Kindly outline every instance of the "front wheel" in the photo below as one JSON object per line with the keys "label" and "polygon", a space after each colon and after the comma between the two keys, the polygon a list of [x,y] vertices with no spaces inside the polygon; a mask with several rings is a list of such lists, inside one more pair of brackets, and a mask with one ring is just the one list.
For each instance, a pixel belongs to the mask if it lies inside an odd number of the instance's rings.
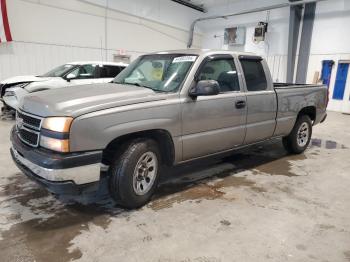
{"label": "front wheel", "polygon": [[288,152],[296,154],[299,154],[305,151],[305,150],[308,146],[310,142],[312,134],[312,123],[310,117],[306,115],[301,115],[297,120],[291,132],[288,136],[284,137],[282,141],[285,148]]}
{"label": "front wheel", "polygon": [[137,208],[142,206],[148,202],[153,194],[157,186],[161,159],[158,147],[156,142],[150,139],[139,139],[131,142],[121,154],[116,156],[111,165],[109,171],[110,180],[109,183],[110,193],[117,203],[126,208]]}

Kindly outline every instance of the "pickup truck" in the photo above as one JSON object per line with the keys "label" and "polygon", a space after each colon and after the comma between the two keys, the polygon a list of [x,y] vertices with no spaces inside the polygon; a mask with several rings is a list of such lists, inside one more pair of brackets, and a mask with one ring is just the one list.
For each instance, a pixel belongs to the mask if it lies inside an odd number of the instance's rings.
{"label": "pickup truck", "polygon": [[27,95],[22,101],[17,113],[16,124],[11,133],[12,148],[11,153],[14,161],[23,172],[55,194],[74,196],[97,191],[103,183],[108,185],[108,193],[122,206],[128,208],[137,208],[147,203],[156,189],[163,167],[176,165],[197,159],[227,152],[274,138],[282,138],[283,144],[287,151],[298,154],[303,152],[308,146],[311,138],[313,126],[325,120],[328,95],[326,86],[316,85],[273,84],[267,64],[261,57],[248,53],[189,49],[154,53],[140,56],[125,69],[110,83],[51,90]]}

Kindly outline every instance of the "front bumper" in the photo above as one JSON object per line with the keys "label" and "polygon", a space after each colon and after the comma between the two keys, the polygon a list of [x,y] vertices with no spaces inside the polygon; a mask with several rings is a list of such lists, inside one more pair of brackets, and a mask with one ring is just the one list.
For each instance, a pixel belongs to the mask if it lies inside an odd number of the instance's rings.
{"label": "front bumper", "polygon": [[12,148],[10,149],[13,160],[19,169],[26,175],[40,184],[44,186],[51,192],[57,194],[76,195],[81,194],[86,192],[97,191],[101,176],[101,167],[102,151],[87,152],[63,154],[54,153],[44,149],[28,147],[19,140],[14,127],[11,133]]}

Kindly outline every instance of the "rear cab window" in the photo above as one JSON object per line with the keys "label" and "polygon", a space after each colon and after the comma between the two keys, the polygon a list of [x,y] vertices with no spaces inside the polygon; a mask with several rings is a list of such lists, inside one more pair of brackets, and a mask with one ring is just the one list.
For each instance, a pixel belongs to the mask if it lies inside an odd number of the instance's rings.
{"label": "rear cab window", "polygon": [[240,58],[240,61],[242,66],[244,77],[246,82],[247,90],[251,92],[254,91],[266,91],[268,86],[266,76],[262,63],[262,59],[258,57],[257,58],[243,57],[244,58]]}

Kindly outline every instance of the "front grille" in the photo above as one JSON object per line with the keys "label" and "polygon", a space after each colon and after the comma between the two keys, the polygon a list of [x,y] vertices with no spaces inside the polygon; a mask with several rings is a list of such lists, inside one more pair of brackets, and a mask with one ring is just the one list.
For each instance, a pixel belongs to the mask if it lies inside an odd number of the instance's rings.
{"label": "front grille", "polygon": [[23,142],[31,146],[36,147],[39,145],[40,133],[41,124],[42,122],[42,118],[26,113],[22,111],[17,111],[16,121],[16,125],[18,133],[18,135],[22,142]]}
{"label": "front grille", "polygon": [[37,130],[40,130],[41,124],[42,119],[41,118],[30,115],[17,111],[17,118],[19,118],[23,120],[23,125],[24,125]]}
{"label": "front grille", "polygon": [[18,130],[19,138],[25,143],[32,146],[38,146],[39,140],[39,133],[22,127],[22,128]]}

